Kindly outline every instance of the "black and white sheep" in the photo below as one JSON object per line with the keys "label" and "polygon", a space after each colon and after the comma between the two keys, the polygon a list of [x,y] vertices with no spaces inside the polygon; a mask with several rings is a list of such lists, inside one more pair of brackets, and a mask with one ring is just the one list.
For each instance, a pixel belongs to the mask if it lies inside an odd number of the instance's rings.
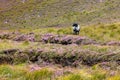
{"label": "black and white sheep", "polygon": [[80,26],[76,23],[75,22],[72,26],[73,29],[73,33],[77,35],[79,34],[80,30]]}

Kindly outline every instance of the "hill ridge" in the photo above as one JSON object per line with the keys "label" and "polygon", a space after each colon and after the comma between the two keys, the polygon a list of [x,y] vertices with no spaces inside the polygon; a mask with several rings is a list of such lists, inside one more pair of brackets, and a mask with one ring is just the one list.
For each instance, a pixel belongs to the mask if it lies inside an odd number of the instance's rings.
{"label": "hill ridge", "polygon": [[118,0],[102,0],[102,3],[101,0],[88,1],[84,0],[69,0],[71,1],[66,0],[62,1],[58,0],[37,0],[26,0],[26,2],[21,2],[21,0],[16,1],[12,0],[14,3],[15,4],[11,3],[12,6],[7,10],[1,12],[0,17],[0,27],[20,28],[27,27],[27,28],[32,27],[42,27],[49,26],[53,27],[62,26],[60,27],[66,26],[66,27],[71,25],[73,22],[77,22],[81,24],[81,25],[85,25],[103,23],[108,23],[119,22],[120,20],[120,15],[119,17],[120,9],[120,1]]}

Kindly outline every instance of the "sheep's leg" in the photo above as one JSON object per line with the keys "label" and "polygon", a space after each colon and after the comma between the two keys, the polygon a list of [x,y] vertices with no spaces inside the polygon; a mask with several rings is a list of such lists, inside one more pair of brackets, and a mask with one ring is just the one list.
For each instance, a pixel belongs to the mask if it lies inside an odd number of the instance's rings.
{"label": "sheep's leg", "polygon": [[75,33],[75,31],[73,31],[73,36]]}
{"label": "sheep's leg", "polygon": [[79,32],[78,30],[78,34],[79,36]]}

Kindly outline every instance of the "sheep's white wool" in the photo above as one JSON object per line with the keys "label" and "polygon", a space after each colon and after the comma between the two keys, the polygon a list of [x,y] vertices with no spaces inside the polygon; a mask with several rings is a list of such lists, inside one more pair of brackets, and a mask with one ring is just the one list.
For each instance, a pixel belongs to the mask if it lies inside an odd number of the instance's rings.
{"label": "sheep's white wool", "polygon": [[80,26],[78,25],[79,26],[75,29],[80,30]]}
{"label": "sheep's white wool", "polygon": [[78,30],[79,31],[80,30],[80,26],[78,25],[77,27],[75,26],[71,27],[74,29],[72,30]]}
{"label": "sheep's white wool", "polygon": [[74,31],[75,27],[75,26],[72,27]]}

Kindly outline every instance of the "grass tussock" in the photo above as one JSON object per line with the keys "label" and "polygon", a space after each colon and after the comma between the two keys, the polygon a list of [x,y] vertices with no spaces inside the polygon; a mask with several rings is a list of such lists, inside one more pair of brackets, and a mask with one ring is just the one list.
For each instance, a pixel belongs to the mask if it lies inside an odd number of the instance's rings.
{"label": "grass tussock", "polygon": [[[72,72],[70,73],[65,74],[65,73],[62,74],[58,76],[54,76],[57,75],[58,75],[58,73],[54,73],[54,68],[52,70],[49,68],[43,68],[35,70],[25,65],[13,65],[15,66],[7,65],[0,65],[0,79],[5,80],[3,79],[8,80],[17,80],[15,79],[20,80],[119,80],[120,78],[118,75],[118,73],[114,74],[113,73],[111,77],[111,71],[108,71],[108,72],[104,70],[100,69],[102,68],[97,67],[93,69],[89,68],[85,69],[87,68],[77,69],[72,69]],[[56,72],[57,70],[57,69],[55,70]]]}
{"label": "grass tussock", "polygon": [[43,70],[39,70],[30,72],[29,71],[25,77],[25,80],[51,80],[52,78],[52,76],[53,72],[46,69],[41,69]]}
{"label": "grass tussock", "polygon": [[36,71],[32,70],[34,71],[28,71],[31,69],[28,69],[24,66],[19,66],[21,65],[17,66],[3,65],[1,65],[0,68],[0,78],[2,79],[6,78],[4,79],[11,80],[17,80],[15,79],[22,80],[50,80],[52,76],[52,72],[51,71],[47,69],[35,70]]}

